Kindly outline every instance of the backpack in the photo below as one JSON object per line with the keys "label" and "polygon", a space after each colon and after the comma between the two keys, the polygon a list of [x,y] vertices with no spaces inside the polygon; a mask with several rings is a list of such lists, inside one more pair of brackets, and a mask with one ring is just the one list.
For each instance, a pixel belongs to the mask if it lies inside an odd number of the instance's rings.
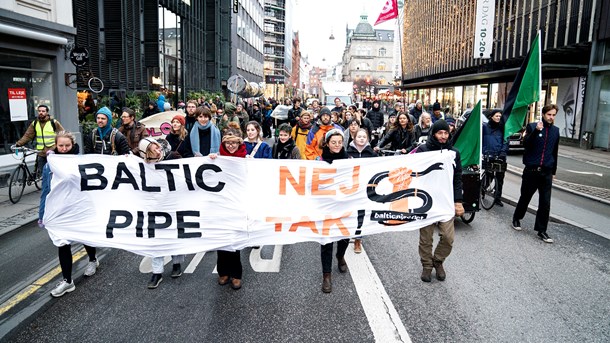
{"label": "backpack", "polygon": [[[118,131],[118,129],[114,128],[112,128],[110,137],[111,149],[111,155],[117,155],[117,153],[115,147],[116,147],[115,142],[115,138]],[[92,147],[95,147],[95,134],[96,130],[93,130],[92,132],[91,130]],[[103,137],[101,137],[100,138],[103,142]]]}

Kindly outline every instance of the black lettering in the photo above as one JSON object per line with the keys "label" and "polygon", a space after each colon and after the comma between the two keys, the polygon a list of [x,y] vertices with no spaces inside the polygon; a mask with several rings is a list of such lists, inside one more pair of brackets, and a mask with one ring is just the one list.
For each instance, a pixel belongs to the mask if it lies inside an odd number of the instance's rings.
{"label": "black lettering", "polygon": [[[167,228],[171,225],[172,221],[171,217],[168,213],[164,212],[148,212],[148,238],[155,238],[155,229],[163,229]],[[156,217],[161,217],[165,219],[165,221],[161,223],[156,223]]]}
{"label": "black lettering", "polygon": [[178,238],[197,238],[202,236],[201,232],[185,233],[185,228],[194,228],[199,229],[200,227],[199,222],[185,222],[184,217],[188,216],[199,217],[200,213],[199,211],[177,211],[177,220]]}
{"label": "black lettering", "polygon": [[[110,213],[108,223],[106,229],[106,238],[113,238],[113,229],[116,228],[122,229],[127,227],[131,224],[133,217],[131,213],[127,211],[121,210],[111,210]],[[121,223],[117,223],[117,217],[121,217],[125,218],[125,222]]]}
{"label": "black lettering", "polygon": [[160,170],[158,169],[165,170],[168,182],[169,191],[175,191],[176,189],[175,182],[173,174],[171,170],[180,168],[179,165],[175,164],[155,164],[155,169]]}
{"label": "black lettering", "polygon": [[183,165],[185,180],[187,184],[188,189],[192,191],[195,190],[195,189],[192,182],[190,167],[187,163]]}
{"label": "black lettering", "polygon": [[140,173],[142,184],[142,191],[151,192],[161,192],[161,188],[157,186],[147,186],[146,181],[145,168],[144,163],[139,163],[140,169]]}
{"label": "black lettering", "polygon": [[[89,164],[79,165],[79,171],[81,178],[80,187],[81,185],[81,191],[100,190],[105,189],[109,181],[101,175],[104,173],[104,168],[102,164],[98,163],[91,163]],[[100,180],[100,185],[90,185],[88,180]],[[93,174],[87,174],[87,169],[95,169],[97,173]]]}
{"label": "black lettering", "polygon": [[202,164],[197,170],[195,176],[197,185],[201,188],[207,191],[214,192],[220,192],[224,188],[225,182],[219,182],[216,186],[212,187],[205,184],[203,180],[203,173],[207,170],[211,170],[217,173],[223,171],[217,165],[209,164]]}
{"label": "black lettering", "polygon": [[136,237],[143,237],[143,226],[144,216],[143,211],[137,211],[137,216],[136,233]]}
{"label": "black lettering", "polygon": [[[139,190],[137,183],[133,175],[126,166],[124,162],[119,162],[117,165],[117,170],[115,179],[111,189],[116,190],[121,183],[131,184],[134,190]],[[125,174],[125,177],[122,177],[123,173]]]}

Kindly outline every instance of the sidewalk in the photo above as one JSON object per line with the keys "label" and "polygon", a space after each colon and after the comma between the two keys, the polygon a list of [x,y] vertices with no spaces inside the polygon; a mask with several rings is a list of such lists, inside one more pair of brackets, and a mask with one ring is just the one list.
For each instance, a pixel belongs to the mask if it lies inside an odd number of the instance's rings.
{"label": "sidewalk", "polygon": [[[575,147],[563,145],[559,145],[559,156],[566,157],[587,164],[591,164],[601,166],[610,169],[610,152],[606,152],[599,150],[586,150]],[[603,188],[590,186],[569,182],[558,180],[553,180],[553,187],[555,188],[610,205],[610,186]],[[522,163],[517,166],[509,164],[507,167],[507,171],[517,175],[522,175],[523,167]]]}
{"label": "sidewalk", "polygon": [[0,188],[0,236],[25,225],[38,219],[38,210],[40,198],[40,191],[33,186],[25,187],[24,193],[21,199],[17,204],[13,204],[9,199],[8,193],[9,189],[8,187]]}

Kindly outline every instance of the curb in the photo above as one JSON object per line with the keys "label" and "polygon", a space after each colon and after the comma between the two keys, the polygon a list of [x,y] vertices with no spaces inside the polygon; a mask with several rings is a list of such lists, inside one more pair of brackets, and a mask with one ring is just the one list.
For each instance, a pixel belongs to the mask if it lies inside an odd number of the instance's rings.
{"label": "curb", "polygon": [[19,223],[4,227],[0,229],[0,237],[24,226],[29,225],[35,222],[37,222],[38,218],[38,215],[34,215],[24,219],[24,220]]}
{"label": "curb", "polygon": [[[589,194],[573,190],[571,188],[556,184],[556,182],[553,182],[552,187],[566,192],[592,200],[603,203],[610,206],[610,200],[604,199],[590,195]],[[520,168],[507,164],[507,171],[515,175],[522,176],[522,168]]]}

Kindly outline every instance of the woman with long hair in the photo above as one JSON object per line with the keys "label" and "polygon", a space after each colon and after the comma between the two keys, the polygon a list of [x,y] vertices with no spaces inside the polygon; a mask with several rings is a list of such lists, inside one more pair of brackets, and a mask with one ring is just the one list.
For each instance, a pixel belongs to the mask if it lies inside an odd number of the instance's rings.
{"label": "woman with long hair", "polygon": [[403,154],[408,153],[414,146],[414,133],[413,124],[410,120],[409,116],[404,112],[399,112],[396,122],[387,134],[382,138],[377,146],[374,150],[378,151],[382,148],[389,142],[390,144],[390,150],[399,151]]}
{"label": "woman with long hair", "polygon": [[248,153],[246,157],[251,158],[272,158],[272,150],[270,146],[262,139],[262,127],[258,122],[254,121],[249,121],[246,126],[246,138],[244,142]]}
{"label": "woman with long hair", "polygon": [[192,151],[194,156],[206,156],[212,153],[218,153],[221,141],[221,137],[219,129],[211,123],[211,111],[206,107],[199,106],[194,113],[197,120],[194,124],[193,128],[190,132],[189,137]]}
{"label": "woman with long hair", "polygon": [[171,128],[170,133],[166,136],[166,140],[167,140],[171,147],[171,152],[175,157],[179,157],[186,158],[194,156],[192,150],[190,140],[187,131],[185,127],[185,116],[178,114],[172,118],[171,123]]}
{"label": "woman with long hair", "polygon": [[426,112],[424,112],[420,115],[419,122],[415,127],[415,143],[420,144],[425,143],[429,134],[432,124],[432,120],[430,114]]}

